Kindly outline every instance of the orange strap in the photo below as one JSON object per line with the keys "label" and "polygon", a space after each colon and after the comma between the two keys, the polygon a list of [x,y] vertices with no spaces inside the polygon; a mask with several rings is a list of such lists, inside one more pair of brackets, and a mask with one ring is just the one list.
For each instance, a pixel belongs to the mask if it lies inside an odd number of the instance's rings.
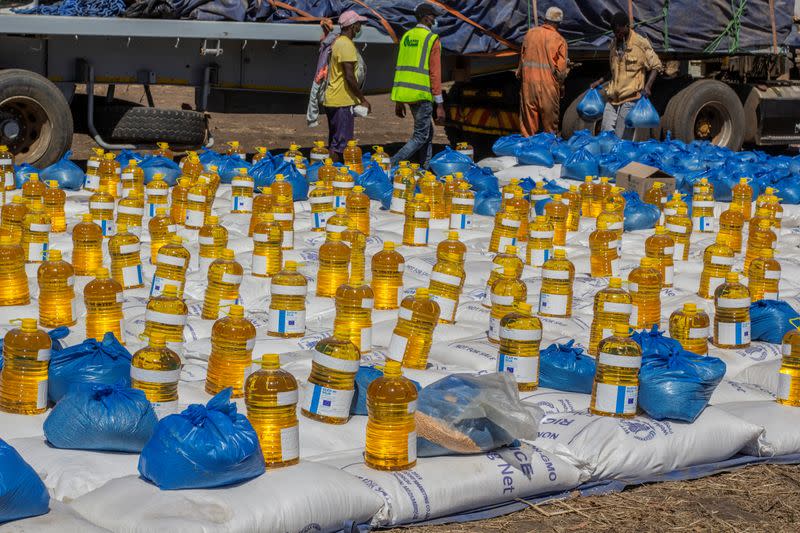
{"label": "orange strap", "polygon": [[351,0],[367,9],[374,15],[378,18],[378,20],[382,26],[395,43],[397,43],[398,39],[396,34],[391,26],[385,18],[380,15],[377,11],[362,1],[360,0]]}
{"label": "orange strap", "polygon": [[497,34],[470,19],[461,13],[450,7],[441,3],[437,0],[425,0],[428,2],[437,6],[451,14],[462,21],[467,23],[506,46],[510,49],[518,52],[520,48],[518,46]]}
{"label": "orange strap", "polygon": [[279,0],[268,0],[270,4],[274,8],[280,8],[295,12],[302,16],[299,18],[294,18],[291,20],[313,20],[317,21],[321,19],[318,17],[314,17],[310,14],[296,7],[286,3]]}

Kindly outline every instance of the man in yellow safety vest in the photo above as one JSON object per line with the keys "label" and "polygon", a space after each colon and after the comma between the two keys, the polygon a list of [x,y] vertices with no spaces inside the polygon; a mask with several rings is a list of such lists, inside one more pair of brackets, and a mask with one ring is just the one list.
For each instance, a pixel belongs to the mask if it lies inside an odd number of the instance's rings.
{"label": "man in yellow safety vest", "polygon": [[408,104],[414,119],[414,127],[412,137],[392,158],[392,166],[396,165],[399,161],[415,159],[426,169],[432,156],[433,120],[443,123],[445,116],[441,84],[441,46],[438,36],[432,31],[436,26],[437,10],[430,4],[422,3],[414,10],[418,25],[404,34],[401,40],[391,97],[396,104],[396,115],[401,118],[406,117],[406,104]]}

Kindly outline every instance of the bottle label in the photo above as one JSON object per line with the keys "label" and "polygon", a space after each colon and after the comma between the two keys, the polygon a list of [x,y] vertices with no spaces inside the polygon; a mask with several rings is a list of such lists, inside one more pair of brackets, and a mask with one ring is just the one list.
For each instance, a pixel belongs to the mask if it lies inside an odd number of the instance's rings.
{"label": "bottle label", "polygon": [[131,206],[119,206],[117,209],[118,214],[124,214],[138,216],[144,216],[144,208],[135,207]]}
{"label": "bottle label", "polygon": [[604,302],[603,307],[604,312],[611,313],[616,313],[627,314],[631,313],[631,304],[624,303]]}
{"label": "bottle label", "polygon": [[294,425],[294,426],[281,429],[280,434],[281,461],[285,462],[299,458],[299,425]]}
{"label": "bottle label", "polygon": [[614,385],[602,383],[596,383],[595,386],[594,408],[603,412],[618,414],[632,414],[636,413],[637,408],[638,386],[630,386]]}
{"label": "bottle label", "polygon": [[360,344],[359,349],[362,354],[372,351],[372,327],[362,327],[360,333]]}
{"label": "bottle label", "polygon": [[437,282],[455,287],[461,287],[461,278],[457,276],[450,275],[445,273],[435,271],[431,273],[430,281]]}
{"label": "bottle label", "polygon": [[166,325],[183,326],[187,323],[187,315],[179,314],[173,314],[155,311],[147,309],[145,315],[146,322],[152,322]]}
{"label": "bottle label", "polygon": [[296,311],[292,311],[273,309],[270,308],[268,316],[270,331],[277,333],[295,334],[305,332],[306,314],[306,310]]}
{"label": "bottle label", "polygon": [[254,187],[254,182],[251,180],[233,179],[231,182],[231,187],[240,187],[250,189],[252,190]]}
{"label": "bottle label", "polygon": [[429,211],[417,211],[413,213],[413,218],[420,219],[429,219],[431,218],[430,213]]}
{"label": "bottle label", "polygon": [[717,322],[716,326],[717,334],[717,338],[715,344],[730,345],[741,345],[750,343],[751,327],[750,321],[738,322],[733,323],[725,322]]}
{"label": "bottle label", "polygon": [[200,235],[198,239],[199,244],[205,246],[211,246],[215,245],[215,242],[214,237],[210,236],[206,236]]}
{"label": "bottle label", "polygon": [[5,175],[5,187],[8,188],[15,186],[15,177],[13,172],[6,172]]}
{"label": "bottle label", "polygon": [[504,327],[500,327],[500,338],[515,341],[540,341],[542,337],[542,329],[512,329]]}
{"label": "bottle label", "polygon": [[136,367],[137,366],[131,366],[130,375],[131,379],[146,383],[165,384],[177,383],[180,378],[180,370],[148,370]]}
{"label": "bottle label", "polygon": [[615,249],[617,248],[619,244],[619,240],[612,240],[607,243],[607,248],[610,249]]}
{"label": "bottle label", "polygon": [[552,294],[543,292],[540,294],[539,311],[542,313],[559,316],[565,316],[569,314],[568,308],[568,295]]}
{"label": "bottle label", "polygon": [[636,293],[640,290],[639,289],[638,283],[634,282],[628,282],[628,291],[631,293]]}
{"label": "bottle label", "polygon": [[41,349],[37,351],[37,361],[50,361],[51,357],[51,351],[50,347],[45,349]]}
{"label": "bottle label", "polygon": [[318,153],[312,152],[310,155],[310,159],[313,161],[324,161],[329,155],[326,153]]}
{"label": "bottle label", "polygon": [[519,228],[521,225],[521,221],[512,219],[501,219],[500,223],[503,226],[514,228]]}
{"label": "bottle label", "polygon": [[221,282],[228,284],[240,284],[242,280],[242,274],[234,274],[226,272],[221,275]]}
{"label": "bottle label", "polygon": [[394,360],[402,362],[404,357],[408,342],[408,338],[401,336],[394,332],[389,343],[387,357]]}
{"label": "bottle label", "polygon": [[[529,246],[528,249],[531,259],[530,264],[535,267],[543,266],[546,261],[552,257],[553,251],[552,249],[536,249]],[[569,275],[568,271],[561,272],[559,271],[548,270],[547,272],[554,272],[560,275],[562,274],[566,277],[562,279],[568,279]],[[549,277],[553,279],[551,276],[545,276],[543,270],[543,277]]]}
{"label": "bottle label", "polygon": [[539,356],[534,356],[522,357],[499,353],[497,371],[512,373],[517,383],[537,383],[539,374]]}
{"label": "bottle label", "polygon": [[779,293],[777,292],[764,292],[763,297],[762,299],[769,300],[778,300],[779,298]]}
{"label": "bottle label", "polygon": [[276,212],[274,213],[273,214],[274,220],[279,221],[292,221],[294,216],[292,212]]}
{"label": "bottle label", "polygon": [[394,212],[400,212],[400,213],[404,212],[405,206],[405,199],[400,197],[392,197],[390,205],[390,210]]}
{"label": "bottle label", "polygon": [[781,400],[787,400],[791,397],[792,381],[792,376],[788,374],[780,373],[778,375],[778,385],[777,390],[776,397]]}
{"label": "bottle label", "polygon": [[151,287],[150,296],[159,296],[163,294],[164,288],[168,285],[174,286],[179,294],[182,292],[183,286],[183,282],[178,280],[174,280],[163,278],[159,276],[154,275]]}
{"label": "bottle label", "polygon": [[491,291],[490,296],[490,300],[493,305],[511,306],[514,302],[514,297],[509,295],[499,295]]}
{"label": "bottle label", "polygon": [[90,202],[89,206],[90,210],[114,210],[115,206],[114,202]]}
{"label": "bottle label", "polygon": [[338,208],[339,207],[346,207],[346,196],[344,195],[336,195],[334,198],[334,207]]}
{"label": "bottle label", "polygon": [[354,390],[343,390],[331,389],[317,384],[309,383],[310,387],[306,392],[303,399],[303,408],[309,412],[315,414],[337,418],[346,418],[349,416],[350,408],[354,394]]}
{"label": "bottle label", "polygon": [[766,270],[764,273],[764,277],[765,279],[774,280],[780,280],[781,276],[781,271],[779,270]]}
{"label": "bottle label", "polygon": [[37,397],[36,408],[41,409],[46,408],[48,404],[48,379],[41,380],[37,384]]}
{"label": "bottle label", "polygon": [[40,262],[45,261],[47,257],[48,243],[44,243],[30,242],[28,245],[28,255],[27,260],[30,262]]}
{"label": "bottle label", "polygon": [[677,208],[667,207],[665,207],[664,211],[664,215],[667,216],[672,216],[677,215]]}
{"label": "bottle label", "polygon": [[313,217],[313,223],[315,228],[319,229],[326,228],[327,222],[335,213],[330,211],[324,211],[322,212],[316,212],[312,213]]}
{"label": "bottle label", "polygon": [[623,222],[619,221],[615,222],[612,222],[607,224],[607,229],[610,230],[614,231],[623,230]]}
{"label": "bottle label", "polygon": [[186,264],[186,258],[182,257],[174,256],[158,253],[156,259],[156,263],[162,265],[177,266],[175,267],[185,268]]}
{"label": "bottle label", "polygon": [[142,285],[144,280],[143,279],[142,267],[140,263],[136,265],[128,266],[122,268],[123,284],[124,288],[127,288]]}
{"label": "bottle label", "polygon": [[570,272],[567,270],[560,270],[542,269],[542,279],[561,280],[569,280],[570,276]]}
{"label": "bottle label", "polygon": [[290,230],[284,230],[282,234],[282,248],[289,249],[293,248],[294,242],[294,231]]}
{"label": "bottle label", "polygon": [[116,223],[112,220],[101,220],[96,222],[101,226],[102,230],[104,236],[112,236],[116,234]]}
{"label": "bottle label", "polygon": [[730,309],[734,309],[749,308],[751,302],[750,298],[717,298],[716,303],[717,307],[721,308]]}
{"label": "bottle label", "polygon": [[252,212],[252,197],[238,196],[233,196],[232,211],[241,212]]}
{"label": "bottle label", "polygon": [[[621,368],[628,368],[637,369],[641,368],[642,356],[626,356],[604,352],[600,352],[598,358],[598,363],[601,364]],[[604,338],[607,337],[604,333]]]}
{"label": "bottle label", "polygon": [[308,201],[312,206],[316,205],[325,204],[329,204],[333,205],[334,199],[334,195],[329,195],[325,196],[309,196]]}
{"label": "bottle label", "polygon": [[277,284],[273,282],[270,287],[270,294],[273,295],[300,296],[306,296],[307,292],[307,285],[298,286]]}
{"label": "bottle label", "polygon": [[673,255],[674,260],[683,260],[685,251],[685,243],[676,243],[674,249],[675,247],[675,251],[674,256]]}
{"label": "bottle label", "polygon": [[458,301],[436,294],[430,295],[430,299],[436,302],[440,308],[440,318],[453,322]]}
{"label": "bottle label", "polygon": [[500,236],[499,241],[498,249],[500,252],[504,252],[507,246],[516,246],[517,241],[516,237]]}
{"label": "bottle label", "polygon": [[146,191],[148,197],[151,196],[167,196],[169,192],[168,189],[152,188],[147,188]]}
{"label": "bottle label", "polygon": [[734,263],[734,257],[718,256],[711,256],[710,263],[715,265],[724,266],[732,266]]}
{"label": "bottle label", "polygon": [[119,248],[119,254],[128,254],[139,253],[141,248],[140,242],[139,243],[131,244],[121,245]]}
{"label": "bottle label", "polygon": [[631,313],[629,319],[628,324],[633,327],[637,327],[638,323],[639,307],[635,302],[631,304]]}
{"label": "bottle label", "polygon": [[554,231],[546,231],[532,230],[529,235],[531,239],[546,239],[548,240],[554,238]]}
{"label": "bottle label", "polygon": [[473,216],[469,214],[450,214],[450,223],[449,225],[450,229],[468,229],[472,228],[473,224]]}
{"label": "bottle label", "polygon": [[205,196],[191,193],[190,192],[187,196],[187,200],[191,202],[196,202],[203,203],[207,202]]}
{"label": "bottle label", "polygon": [[667,222],[666,227],[667,231],[679,234],[683,234],[687,233],[688,228],[680,225],[668,223]]}
{"label": "bottle label", "polygon": [[[187,210],[185,218],[185,225],[195,227],[202,227],[205,221],[205,211]],[[213,237],[209,237],[211,238],[213,245]],[[202,245],[202,239],[201,242]]]}
{"label": "bottle label", "polygon": [[408,446],[408,461],[409,463],[413,462],[417,460],[417,432],[413,431],[408,434],[408,440],[407,438]]}
{"label": "bottle label", "polygon": [[32,223],[29,228],[31,232],[36,232],[49,233],[51,230],[51,225],[49,224],[42,224]]}
{"label": "bottle label", "polygon": [[165,207],[165,204],[162,204],[148,203],[147,207],[148,209],[148,216],[151,217],[155,217],[156,215],[156,211],[158,207]]}
{"label": "bottle label", "polygon": [[351,181],[333,181],[331,185],[335,188],[344,189],[352,189],[355,185],[355,183]]}
{"label": "bottle label", "polygon": [[707,339],[709,335],[709,327],[700,327],[698,328],[689,328],[688,339]]}
{"label": "bottle label", "polygon": [[252,259],[251,268],[252,274],[256,275],[267,276],[267,257],[265,256],[257,255],[253,254]]}
{"label": "bottle label", "polygon": [[427,245],[429,237],[429,228],[425,227],[426,228],[414,228],[413,243],[419,245]]}
{"label": "bottle label", "polygon": [[[99,189],[100,179],[99,175],[93,174],[86,174],[84,184],[84,188],[90,190],[94,190]],[[91,168],[89,164],[97,163],[93,161],[87,161],[87,167]]]}
{"label": "bottle label", "polygon": [[329,223],[327,224],[326,225],[326,231],[330,233],[341,233],[347,230],[347,226],[337,225]]}
{"label": "bottle label", "polygon": [[463,198],[453,197],[451,203],[454,205],[459,205],[474,206],[475,201],[474,198]]}
{"label": "bottle label", "polygon": [[716,232],[716,219],[713,217],[702,216],[700,217],[692,217],[693,226],[697,231],[702,232]]}
{"label": "bottle label", "polygon": [[617,258],[610,261],[611,273],[612,276],[619,276],[620,272],[621,259]]}

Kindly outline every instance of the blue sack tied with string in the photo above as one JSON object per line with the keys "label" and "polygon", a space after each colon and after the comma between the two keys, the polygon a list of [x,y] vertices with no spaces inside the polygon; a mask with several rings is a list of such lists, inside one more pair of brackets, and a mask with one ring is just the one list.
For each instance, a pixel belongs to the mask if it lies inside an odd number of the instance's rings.
{"label": "blue sack tied with string", "polygon": [[512,134],[498,138],[493,145],[492,150],[497,157],[506,156],[514,156],[518,146],[526,142],[526,138],[520,134]]}
{"label": "blue sack tied with string", "polygon": [[158,420],[151,404],[147,399],[143,391],[130,388],[126,385],[109,385],[94,383],[80,383],[75,385],[63,396],[50,413],[44,423],[43,428],[46,439],[56,448],[94,450],[139,453],[154,433]]}
{"label": "blue sack tied with string", "polygon": [[145,159],[146,156],[137,152],[127,149],[123,149],[117,155],[115,159],[121,166],[123,168],[129,165],[130,161],[134,159],[138,163]]}
{"label": "blue sack tied with string", "polygon": [[591,88],[586,93],[577,106],[577,111],[580,117],[586,121],[596,121],[602,118],[605,107],[605,102],[600,91],[596,88]]}
{"label": "blue sack tied with string", "polygon": [[148,184],[156,174],[161,174],[164,180],[169,186],[174,186],[181,174],[181,170],[177,163],[172,160],[162,156],[148,156],[138,164],[143,171],[145,184]]}
{"label": "blue sack tied with string", "polygon": [[264,187],[270,184],[276,168],[276,161],[268,152],[264,157],[254,164],[252,166],[249,171],[249,175],[254,179],[254,187],[259,188]]}
{"label": "blue sack tied with string", "polygon": [[356,184],[362,186],[365,192],[370,199],[380,201],[384,209],[389,209],[393,191],[393,185],[387,174],[380,165],[374,162],[371,162],[366,165],[363,173],[355,180]]}
{"label": "blue sack tied with string", "polygon": [[574,346],[574,339],[564,344],[552,344],[540,352],[540,386],[558,390],[590,394],[592,389],[596,367],[595,359],[588,355],[583,353],[583,349]]}
{"label": "blue sack tied with string", "polygon": [[70,159],[72,152],[68,150],[63,157],[59,160],[41,171],[40,176],[40,180],[44,182],[57,181],[60,189],[79,190],[83,185],[85,176],[84,172],[74,163]]}
{"label": "blue sack tied with string", "polygon": [[248,172],[252,165],[238,156],[234,155],[223,155],[218,157],[215,163],[217,166],[217,172],[220,177],[221,183],[230,184],[234,177],[240,174],[240,170],[243,169]]}
{"label": "blue sack tied with string", "polygon": [[715,389],[726,373],[726,363],[715,357],[698,355],[678,348],[665,353],[652,353],[643,356],[642,363],[639,373],[639,381],[638,404],[648,415],[657,420],[671,419],[688,422],[692,422],[702,413]]}
{"label": "blue sack tied with string", "polygon": [[569,178],[582,181],[587,176],[594,176],[598,175],[599,169],[598,158],[584,149],[578,149],[568,157],[562,166],[561,176],[565,178]]}
{"label": "blue sack tied with string", "polygon": [[14,520],[45,514],[49,511],[49,493],[43,482],[35,471],[19,454],[15,449],[0,438],[0,524]]}
{"label": "blue sack tied with string", "polygon": [[472,158],[453,149],[449,146],[444,146],[446,147],[430,159],[430,169],[438,176],[452,175],[456,172],[466,173],[473,164]]}
{"label": "blue sack tied with string", "polygon": [[656,128],[660,126],[660,117],[657,111],[650,101],[646,96],[642,96],[635,104],[628,114],[625,119],[625,126],[628,128]]}
{"label": "blue sack tied with string", "polygon": [[236,404],[231,402],[232,388],[226,388],[211,399],[206,405],[196,404],[189,405],[182,413],[167,416],[160,421],[152,437],[146,444],[141,453],[138,466],[139,473],[146,479],[164,490],[222,487],[251,479],[265,473],[265,463],[256,432],[246,417],[237,413]]}
{"label": "blue sack tied with string", "polygon": [[641,346],[643,355],[657,354],[665,356],[673,351],[682,349],[680,342],[664,335],[664,332],[660,331],[658,325],[653,325],[650,330],[646,330],[636,331],[631,334],[631,339]]}
{"label": "blue sack tied with string", "polygon": [[550,149],[551,143],[537,142],[532,138],[518,147],[515,153],[520,165],[534,165],[552,168],[554,164],[554,159]]}
{"label": "blue sack tied with string", "polygon": [[656,206],[643,202],[636,191],[626,191],[621,194],[626,199],[626,204],[624,210],[624,231],[633,231],[654,228],[658,222],[660,217],[660,210]]}
{"label": "blue sack tied with string", "polygon": [[796,328],[796,324],[800,325],[798,313],[785,301],[769,300],[761,300],[751,303],[750,307],[751,329],[751,341],[761,341],[776,344],[781,344],[786,333]]}
{"label": "blue sack tied with string", "polygon": [[82,343],[57,351],[52,351],[48,374],[48,396],[51,401],[58,402],[68,391],[73,386],[80,383],[89,383],[110,385],[119,384],[130,386],[130,371],[132,355],[114,336],[112,332],[107,332],[101,343],[94,339],[87,339]]}

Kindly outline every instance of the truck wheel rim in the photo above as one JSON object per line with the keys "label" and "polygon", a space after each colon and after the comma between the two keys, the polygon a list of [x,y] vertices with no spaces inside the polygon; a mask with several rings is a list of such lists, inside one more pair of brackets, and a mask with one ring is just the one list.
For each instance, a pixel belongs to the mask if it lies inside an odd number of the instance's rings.
{"label": "truck wheel rim", "polygon": [[721,102],[707,102],[696,113],[694,122],[693,133],[695,139],[709,141],[718,146],[727,146],[733,135],[731,115]]}
{"label": "truck wheel rim", "polygon": [[52,135],[52,122],[43,107],[34,99],[24,96],[13,96],[0,102],[0,141],[8,146],[12,153],[16,154],[16,163],[36,162],[43,156],[47,149]]}

